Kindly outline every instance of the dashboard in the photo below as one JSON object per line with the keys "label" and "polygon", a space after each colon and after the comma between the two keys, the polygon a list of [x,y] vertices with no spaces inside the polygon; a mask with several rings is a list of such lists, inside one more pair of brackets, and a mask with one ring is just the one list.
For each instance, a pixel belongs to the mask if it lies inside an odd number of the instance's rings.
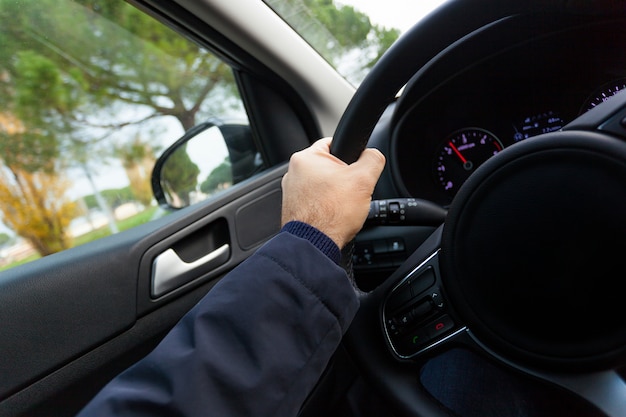
{"label": "dashboard", "polygon": [[426,199],[447,207],[468,176],[490,157],[506,148],[544,133],[558,130],[585,112],[626,88],[626,56],[623,52],[626,41],[626,23],[622,21],[585,21],[576,19],[555,22],[547,17],[531,21],[511,21],[497,25],[456,44],[417,74],[407,86],[398,102],[391,124],[390,164],[394,183],[402,195]]}

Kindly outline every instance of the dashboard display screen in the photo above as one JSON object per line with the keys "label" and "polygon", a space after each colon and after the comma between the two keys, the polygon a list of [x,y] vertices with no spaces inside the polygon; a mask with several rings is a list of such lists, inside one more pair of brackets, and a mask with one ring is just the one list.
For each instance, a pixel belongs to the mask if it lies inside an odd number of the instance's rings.
{"label": "dashboard display screen", "polygon": [[516,142],[535,136],[542,134],[560,130],[565,125],[562,119],[556,112],[549,111],[526,117],[514,125],[515,132],[513,140]]}

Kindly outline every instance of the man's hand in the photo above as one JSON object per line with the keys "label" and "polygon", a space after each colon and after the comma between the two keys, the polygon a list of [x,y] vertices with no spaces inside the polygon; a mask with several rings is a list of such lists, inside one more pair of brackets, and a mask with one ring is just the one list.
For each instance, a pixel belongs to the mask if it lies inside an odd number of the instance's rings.
{"label": "man's hand", "polygon": [[364,150],[358,161],[349,165],[330,154],[331,138],[324,138],[317,141],[310,147],[292,155],[287,172],[282,180],[283,195],[282,208],[282,225],[293,220],[305,222],[326,234],[342,249],[362,227],[369,211],[371,195],[385,164],[385,158],[379,150],[369,148]]}

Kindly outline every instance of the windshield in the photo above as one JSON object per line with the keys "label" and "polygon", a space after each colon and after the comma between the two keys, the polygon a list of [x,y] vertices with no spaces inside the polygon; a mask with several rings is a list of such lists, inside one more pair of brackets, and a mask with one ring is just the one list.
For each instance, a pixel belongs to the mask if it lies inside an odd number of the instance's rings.
{"label": "windshield", "polygon": [[340,0],[263,0],[311,45],[344,77],[357,87],[371,68],[398,37],[414,24],[441,4],[445,0]]}

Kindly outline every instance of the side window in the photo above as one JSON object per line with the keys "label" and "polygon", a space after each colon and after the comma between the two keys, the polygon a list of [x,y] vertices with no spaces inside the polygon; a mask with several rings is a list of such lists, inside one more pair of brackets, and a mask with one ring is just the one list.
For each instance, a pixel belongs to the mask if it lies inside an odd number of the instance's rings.
{"label": "side window", "polygon": [[[211,53],[121,0],[0,0],[0,129],[0,270],[5,269],[139,225],[163,214],[151,195],[150,176],[158,154],[191,128],[207,120],[236,120],[245,127],[247,119],[231,68]],[[263,165],[252,140],[247,142],[243,153],[255,156],[254,169],[234,171],[233,155],[223,137],[219,135],[210,139],[210,156],[195,164],[200,176],[183,198],[201,200],[258,171]]]}

